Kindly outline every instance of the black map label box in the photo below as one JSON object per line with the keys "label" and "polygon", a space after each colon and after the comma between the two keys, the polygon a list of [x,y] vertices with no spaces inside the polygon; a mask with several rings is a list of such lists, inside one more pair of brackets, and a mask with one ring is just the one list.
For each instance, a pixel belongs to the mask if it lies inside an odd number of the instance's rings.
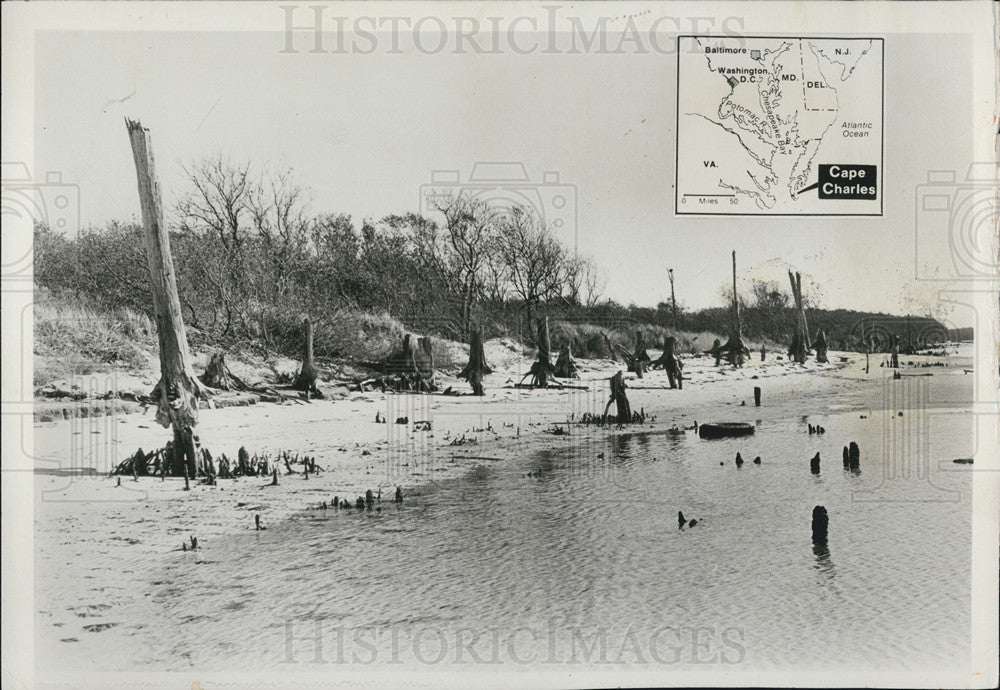
{"label": "black map label box", "polygon": [[818,199],[855,200],[876,200],[878,190],[876,165],[844,164],[818,164]]}

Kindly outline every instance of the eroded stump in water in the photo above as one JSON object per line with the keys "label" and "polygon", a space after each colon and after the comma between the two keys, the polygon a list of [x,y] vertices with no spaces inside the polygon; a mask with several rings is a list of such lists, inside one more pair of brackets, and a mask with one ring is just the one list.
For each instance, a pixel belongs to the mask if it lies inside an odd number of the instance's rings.
{"label": "eroded stump in water", "polygon": [[821,506],[815,506],[812,513],[812,540],[815,545],[823,545],[827,544],[828,538],[828,526],[829,520],[828,513],[825,507]]}
{"label": "eroded stump in water", "polygon": [[609,380],[611,392],[610,397],[603,414],[603,419],[607,419],[608,410],[613,402],[616,406],[616,421],[619,425],[624,424],[632,423],[632,413],[629,401],[625,392],[626,386],[624,379],[623,372],[619,371],[613,376]]}

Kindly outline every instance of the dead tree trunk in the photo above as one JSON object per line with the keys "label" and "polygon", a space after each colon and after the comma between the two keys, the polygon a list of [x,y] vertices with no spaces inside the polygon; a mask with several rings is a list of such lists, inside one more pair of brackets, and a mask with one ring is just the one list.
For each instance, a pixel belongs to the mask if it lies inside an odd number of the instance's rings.
{"label": "dead tree trunk", "polygon": [[304,391],[308,397],[322,398],[323,396],[317,385],[317,381],[320,371],[315,365],[314,354],[314,330],[312,322],[309,316],[305,316],[303,321],[304,329],[303,363],[292,388],[296,390]]}
{"label": "dead tree trunk", "polygon": [[670,388],[675,388],[682,389],[683,385],[682,374],[683,365],[679,357],[675,354],[676,344],[676,337],[670,336],[664,339],[663,353],[658,359],[651,364],[651,368],[661,367],[666,371]]}
{"label": "dead tree trunk", "polygon": [[604,341],[609,353],[609,357],[611,361],[616,362],[617,358],[614,347],[607,333],[608,332],[602,332],[602,334]]}
{"label": "dead tree trunk", "polygon": [[644,335],[641,329],[637,329],[635,337],[635,341],[634,352],[630,354],[626,353],[626,360],[628,364],[628,370],[636,373],[637,378],[642,378],[644,372],[649,366],[651,359],[646,350],[645,346]]}
{"label": "dead tree trunk", "polygon": [[398,379],[390,385],[393,389],[402,391],[407,390],[429,392],[436,391],[434,363],[431,338],[427,337],[415,336],[416,344],[414,348],[414,336],[408,333],[403,336],[402,350],[390,356],[384,368],[388,373],[397,375]]}
{"label": "dead tree trunk", "polygon": [[737,368],[741,367],[750,353],[742,339],[742,323],[737,290],[736,273],[736,252],[732,251],[733,293],[733,317],[729,338],[726,344],[721,347],[720,352],[728,353],[728,360],[732,366]]}
{"label": "dead tree trunk", "polygon": [[577,363],[572,359],[571,346],[568,341],[561,349],[555,365],[555,371],[557,377],[564,378],[579,378]]}
{"label": "dead tree trunk", "polygon": [[796,323],[791,346],[789,352],[789,357],[800,364],[804,364],[811,348],[809,340],[809,335],[803,300],[800,273],[788,272],[795,303],[796,313]]}
{"label": "dead tree trunk", "polygon": [[480,396],[484,395],[483,377],[493,371],[486,362],[481,331],[475,330],[471,332],[469,361],[458,377],[463,378],[471,385],[474,395]]}
{"label": "dead tree trunk", "polygon": [[605,408],[602,418],[606,423],[608,410],[613,402],[616,406],[616,421],[619,425],[631,423],[632,419],[632,414],[629,402],[625,393],[626,385],[624,380],[623,373],[620,371],[610,378],[610,385],[611,393],[610,398]]}
{"label": "dead tree trunk", "polygon": [[185,470],[193,478],[198,468],[196,424],[198,420],[198,398],[208,395],[194,374],[180,304],[167,227],[164,221],[160,190],[148,131],[139,122],[125,119],[136,169],[152,295],[158,334],[161,377],[153,393],[158,403],[156,421],[165,427],[173,427],[174,435],[170,465],[172,474],[183,475]]}
{"label": "dead tree trunk", "polygon": [[828,347],[825,332],[821,330],[813,344],[816,354],[816,361],[819,363],[828,363]]}
{"label": "dead tree trunk", "polygon": [[550,342],[547,316],[537,320],[537,346],[538,352],[537,359],[532,365],[528,373],[532,378],[532,385],[543,388],[548,386],[550,376],[554,377],[556,374],[550,358]]}
{"label": "dead tree trunk", "polygon": [[235,390],[245,390],[249,387],[230,371],[225,361],[225,353],[221,351],[217,351],[212,355],[204,373],[199,378],[202,383],[211,388],[228,391]]}

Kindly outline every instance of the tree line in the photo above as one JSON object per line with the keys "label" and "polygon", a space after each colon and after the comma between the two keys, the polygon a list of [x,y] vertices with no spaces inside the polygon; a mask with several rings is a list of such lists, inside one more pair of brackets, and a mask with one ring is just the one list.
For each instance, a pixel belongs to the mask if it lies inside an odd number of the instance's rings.
{"label": "tree line", "polygon": [[[407,213],[357,223],[348,215],[310,212],[309,193],[286,173],[255,172],[249,163],[233,164],[218,156],[185,167],[187,187],[172,210],[171,241],[185,322],[208,340],[231,348],[246,345],[266,351],[298,352],[303,314],[320,327],[348,311],[390,315],[412,330],[463,341],[477,328],[486,338],[507,335],[531,344],[537,315],[619,331],[645,325],[686,332],[727,333],[732,315],[729,306],[693,311],[664,302],[654,308],[625,306],[604,298],[604,278],[594,263],[558,241],[536,210],[522,206],[498,207],[464,190],[434,197],[429,214]],[[35,283],[55,291],[69,290],[105,306],[125,306],[153,313],[140,223],[115,221],[70,238],[38,223],[35,228]],[[787,342],[796,324],[789,294],[774,283],[754,280],[748,294],[740,294],[745,336],[756,341]],[[841,347],[861,349],[860,337],[852,339],[860,318],[885,323],[887,316],[820,310],[813,290],[809,325],[824,329]],[[338,356],[318,343],[318,355]],[[922,332],[932,325],[921,321],[911,327]]]}

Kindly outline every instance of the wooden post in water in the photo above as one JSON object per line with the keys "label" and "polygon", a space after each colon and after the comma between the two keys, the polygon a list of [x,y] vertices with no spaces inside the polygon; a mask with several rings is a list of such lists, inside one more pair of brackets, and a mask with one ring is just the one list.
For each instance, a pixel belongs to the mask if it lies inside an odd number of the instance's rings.
{"label": "wooden post in water", "polygon": [[827,509],[823,506],[815,506],[812,513],[812,540],[815,545],[823,545],[827,544],[828,538],[828,527],[829,519]]}
{"label": "wooden post in water", "polygon": [[158,335],[161,376],[153,393],[157,401],[156,421],[166,428],[173,427],[174,432],[171,473],[178,476],[186,473],[192,479],[197,473],[196,435],[195,430],[198,420],[198,398],[206,396],[206,391],[194,374],[180,304],[167,227],[164,218],[159,183],[157,179],[149,132],[139,122],[125,119],[136,169],[152,295]]}

